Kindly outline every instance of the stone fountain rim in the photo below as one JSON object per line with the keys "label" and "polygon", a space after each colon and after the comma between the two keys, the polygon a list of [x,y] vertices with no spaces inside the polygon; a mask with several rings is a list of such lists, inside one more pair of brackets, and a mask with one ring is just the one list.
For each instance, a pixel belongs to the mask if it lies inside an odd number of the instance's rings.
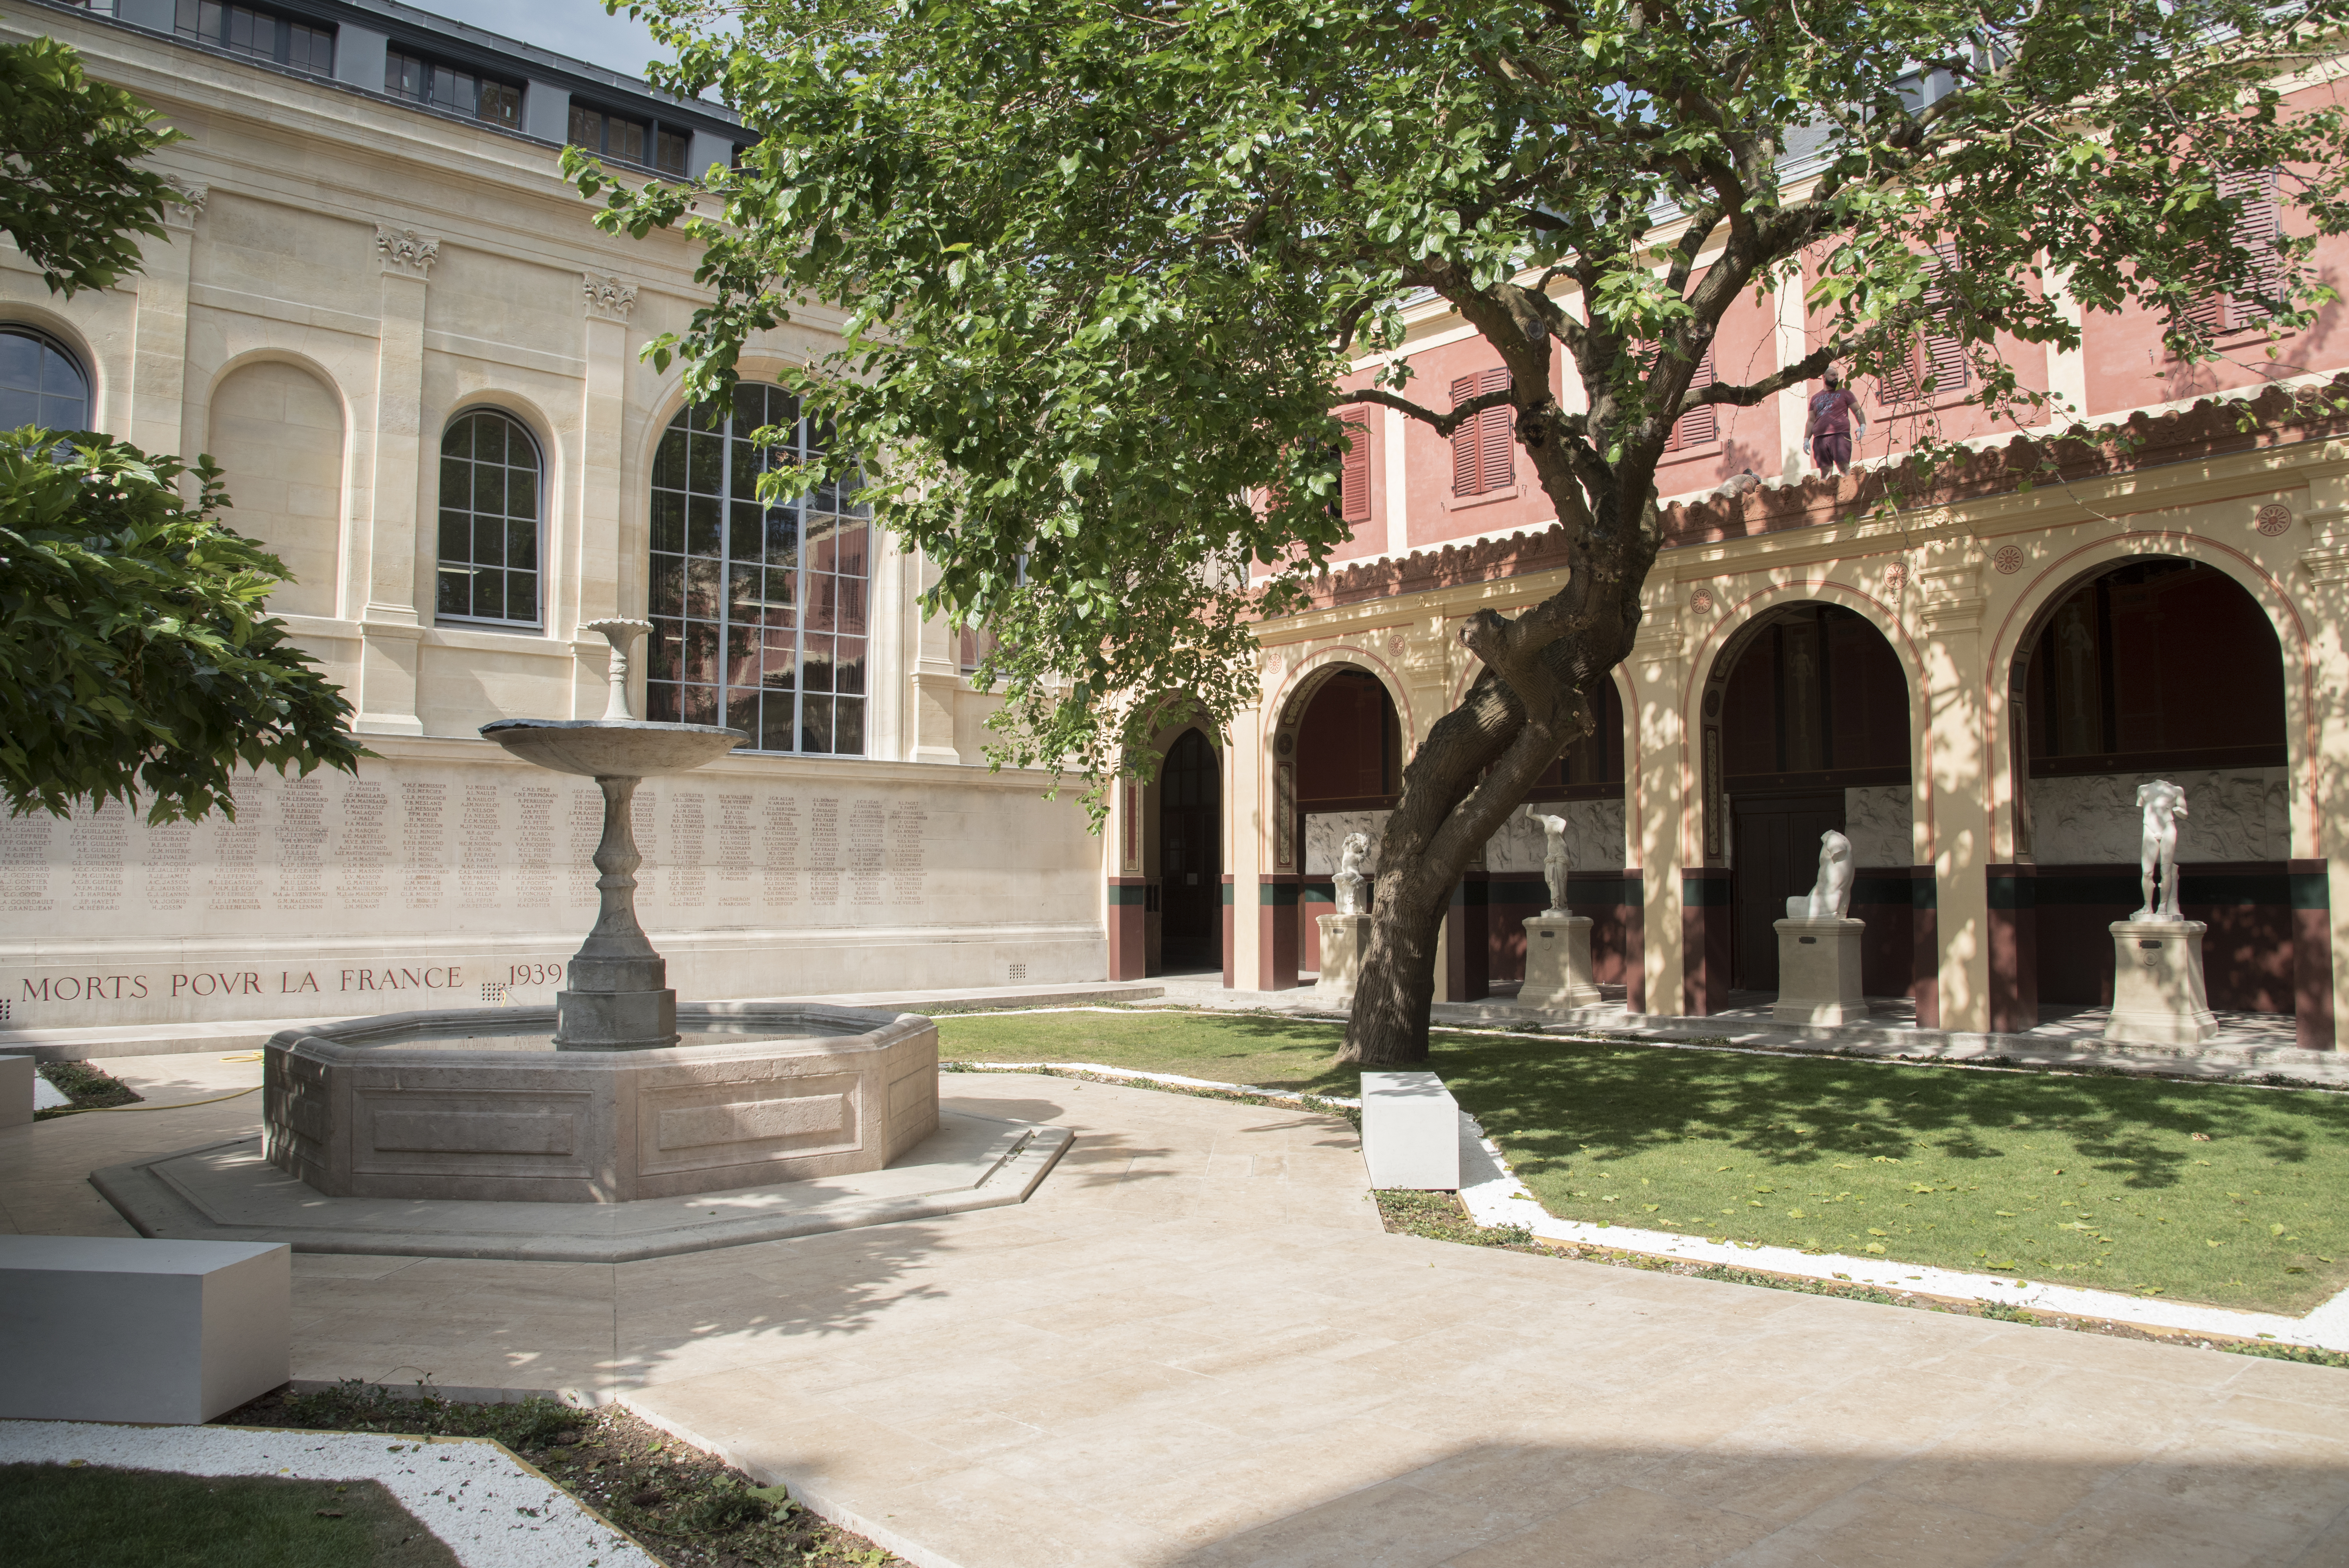
{"label": "stone fountain rim", "polygon": [[730,727],[636,719],[583,719],[563,720],[514,717],[497,720],[481,727],[479,733],[486,738],[505,730],[585,730],[622,729],[735,736],[739,744],[748,744],[753,738],[747,732]]}
{"label": "stone fountain rim", "polygon": [[680,1026],[735,1020],[755,1027],[761,1017],[851,1025],[836,1036],[745,1040],[740,1044],[606,1050],[526,1051],[478,1047],[463,1052],[367,1043],[378,1035],[426,1030],[439,1037],[492,1026],[509,1032],[517,1025],[543,1024],[551,1035],[558,1023],[554,1006],[458,1008],[378,1015],[280,1030],[266,1042],[266,1050],[370,1063],[515,1068],[549,1066],[608,1070],[783,1056],[812,1057],[885,1048],[936,1026],[926,1015],[781,1001],[681,1004],[677,1010]]}

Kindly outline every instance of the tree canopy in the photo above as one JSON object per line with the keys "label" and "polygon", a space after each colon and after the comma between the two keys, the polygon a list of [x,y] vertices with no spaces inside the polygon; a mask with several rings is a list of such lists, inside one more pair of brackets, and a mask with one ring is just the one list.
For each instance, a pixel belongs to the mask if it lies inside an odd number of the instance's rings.
{"label": "tree canopy", "polygon": [[[2325,296],[2302,273],[2308,230],[2343,227],[2344,116],[2286,102],[2335,56],[2341,0],[651,0],[636,8],[679,57],[659,81],[735,106],[758,144],[706,188],[626,183],[578,153],[568,163],[615,229],[683,225],[714,299],[655,356],[683,355],[689,392],[722,394],[748,342],[812,300],[847,310],[846,347],[788,379],[868,464],[876,516],[939,569],[935,603],[1000,633],[1006,757],[1113,771],[1142,756],[1164,697],[1221,721],[1258,696],[1248,618],[1289,608],[1339,542],[1336,405],[1372,400],[1441,432],[1502,403],[1565,531],[1572,581],[1515,621],[1486,612],[1463,634],[1485,670],[1418,748],[1385,833],[1370,970],[1426,971],[1449,882],[1561,748],[1588,728],[1593,682],[1628,653],[1660,532],[1654,474],[1677,418],[1703,403],[1753,405],[1837,362],[1867,375],[1908,355],[1926,325],[1976,355],[1986,404],[2030,400],[1994,351],[1999,337],[2073,347],[2079,328],[2052,284],[2088,313],[2139,303],[2167,318],[2180,353],[2208,353],[2191,312],[2211,289],[2263,296],[2289,329]],[[1450,406],[1414,388],[1401,349],[1408,304],[1444,300],[1499,351],[1510,385]],[[1816,345],[1798,364],[1694,384],[1724,312],[1744,296],[1806,287]],[[2242,240],[2243,177],[2278,170],[2300,225],[2281,251]],[[1425,985],[1413,979],[1397,1016],[1423,1033]],[[1335,390],[1363,362],[1381,366],[1375,387]]]}
{"label": "tree canopy", "polygon": [[[208,459],[197,460],[193,502],[181,489],[186,465],[97,435],[27,428],[0,433],[0,794],[14,814],[151,797],[150,820],[234,812],[231,774],[235,766],[354,769],[362,751],[347,731],[350,707],[262,607],[288,574],[280,561],[218,521],[228,500]],[[169,181],[133,161],[180,138],[130,95],[87,77],[75,53],[49,38],[0,46],[0,222],[57,293],[108,287],[142,265],[136,233],[158,236]]]}
{"label": "tree canopy", "polygon": [[44,36],[20,44],[0,44],[0,223],[54,292],[69,295],[82,289],[108,287],[140,268],[139,233],[163,239],[162,212],[173,191],[166,177],[137,162],[183,134],[160,124],[154,112],[127,91],[88,78],[75,51]]}
{"label": "tree canopy", "polygon": [[234,766],[354,769],[362,751],[347,730],[350,707],[262,607],[286,573],[261,546],[222,527],[212,514],[224,499],[214,469],[198,467],[201,500],[191,506],[181,495],[181,464],[95,437],[67,446],[49,431],[0,433],[0,789],[16,814],[38,809],[64,816],[76,802],[151,798],[150,820],[234,812],[231,775]]}
{"label": "tree canopy", "polygon": [[[1865,374],[1902,351],[1919,326],[2073,346],[2078,330],[2043,284],[2054,270],[2089,311],[2137,298],[2178,316],[2211,287],[2274,285],[2274,271],[2234,242],[2228,173],[2286,166],[2302,208],[2341,223],[2341,117],[2283,110],[2279,77],[2327,57],[2334,0],[2276,13],[2237,0],[2014,3],[1476,3],[1437,6],[1322,0],[1180,4],[656,0],[643,9],[681,55],[667,85],[723,97],[761,139],[739,170],[711,171],[717,214],[680,186],[616,191],[609,221],[637,232],[682,220],[718,296],[679,342],[692,391],[721,391],[746,339],[812,297],[853,311],[848,351],[792,378],[805,399],[874,455],[880,516],[943,569],[940,602],[993,623],[1015,650],[1001,662],[1015,700],[1055,668],[1076,678],[1027,754],[1114,757],[1091,739],[1121,693],[1182,691],[1222,717],[1249,686],[1241,594],[1251,562],[1288,567],[1258,606],[1268,609],[1337,542],[1332,385],[1357,356],[1400,345],[1400,307],[1422,290],[1446,297],[1526,374],[1512,342],[1564,348],[1590,409],[1520,406],[1519,429],[1570,526],[1638,527],[1672,420],[1699,401],[1750,404],[1835,358]],[[1808,247],[1824,264],[1813,292],[1833,340],[1793,372],[1687,388],[1723,305]],[[1398,363],[1376,398],[1459,418],[1411,388]],[[1999,371],[1978,389],[1986,401],[2024,396]],[[574,159],[591,191],[613,177]]]}

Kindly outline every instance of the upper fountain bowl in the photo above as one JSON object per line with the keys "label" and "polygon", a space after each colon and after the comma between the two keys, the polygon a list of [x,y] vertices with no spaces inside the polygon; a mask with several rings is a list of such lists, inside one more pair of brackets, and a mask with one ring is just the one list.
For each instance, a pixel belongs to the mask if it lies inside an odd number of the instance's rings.
{"label": "upper fountain bowl", "polygon": [[482,727],[480,733],[523,759],[551,770],[598,779],[636,779],[689,770],[750,741],[746,732],[720,727],[636,720],[545,720],[505,719]]}

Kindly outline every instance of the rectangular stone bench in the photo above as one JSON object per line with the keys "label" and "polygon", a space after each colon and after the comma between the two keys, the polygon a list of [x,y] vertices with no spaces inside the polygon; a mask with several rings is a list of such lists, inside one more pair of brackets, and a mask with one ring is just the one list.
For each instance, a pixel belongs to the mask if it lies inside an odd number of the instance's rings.
{"label": "rectangular stone bench", "polygon": [[286,1244],[9,1234],[0,1236],[0,1339],[13,1349],[8,1376],[0,1378],[0,1418],[199,1425],[286,1382],[290,1373],[291,1249]]}
{"label": "rectangular stone bench", "polygon": [[0,1128],[29,1124],[33,1121],[36,1091],[35,1057],[27,1056],[0,1056]]}
{"label": "rectangular stone bench", "polygon": [[1460,1112],[1455,1100],[1433,1071],[1363,1072],[1361,1076],[1361,1143],[1371,1188],[1456,1191],[1460,1188]]}

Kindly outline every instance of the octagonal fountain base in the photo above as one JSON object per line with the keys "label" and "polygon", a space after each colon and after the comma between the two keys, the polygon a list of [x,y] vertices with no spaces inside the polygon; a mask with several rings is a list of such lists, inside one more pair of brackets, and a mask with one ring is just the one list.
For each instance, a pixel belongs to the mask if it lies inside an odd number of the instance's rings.
{"label": "octagonal fountain base", "polygon": [[553,1050],[554,1009],[489,1009],[398,1016],[281,1033],[267,1048],[265,1132],[93,1171],[91,1182],[141,1234],[179,1239],[287,1242],[300,1252],[620,1263],[1024,1202],[1071,1142],[1068,1129],[939,1106],[935,1027],[927,1018],[812,1006],[715,1004],[680,1007],[678,1047],[618,1053]]}
{"label": "octagonal fountain base", "polygon": [[936,1028],[927,1017],[791,1004],[709,1004],[678,1008],[679,1044],[664,1048],[578,1052],[554,1048],[555,1008],[477,1009],[394,1015],[279,1033],[266,1046],[264,1076],[266,1155],[270,1163],[330,1197],[622,1203],[879,1170],[938,1129]]}

